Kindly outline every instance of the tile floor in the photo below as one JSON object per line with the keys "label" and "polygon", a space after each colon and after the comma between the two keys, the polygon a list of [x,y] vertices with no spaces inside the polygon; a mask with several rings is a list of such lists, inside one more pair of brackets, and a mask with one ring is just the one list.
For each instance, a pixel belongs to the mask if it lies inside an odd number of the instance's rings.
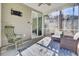
{"label": "tile floor", "polygon": [[[48,49],[49,49],[55,53],[57,53],[55,54],[56,57],[56,54],[59,56],[78,56],[72,51],[67,49],[64,49],[64,48],[60,48],[60,43],[55,41],[52,41],[51,38],[48,38],[49,39],[45,38],[39,41],[41,41],[34,44],[37,44]],[[14,56],[17,55],[18,52],[16,50],[15,48],[9,49],[7,52],[2,54],[2,56]],[[45,45],[42,44],[41,43],[43,40],[45,41],[44,43],[45,43]],[[24,44],[25,47],[27,44],[30,44],[30,43],[26,43]],[[24,50],[24,49],[21,49],[21,50]],[[32,41],[34,41],[33,39]],[[47,46],[46,44],[48,44]],[[47,42],[46,39],[47,39]],[[49,40],[50,39],[50,40]],[[46,46],[45,45],[46,45]],[[22,46],[23,47],[23,46]],[[30,48],[30,47],[29,47]],[[53,55],[54,56],[54,55]]]}

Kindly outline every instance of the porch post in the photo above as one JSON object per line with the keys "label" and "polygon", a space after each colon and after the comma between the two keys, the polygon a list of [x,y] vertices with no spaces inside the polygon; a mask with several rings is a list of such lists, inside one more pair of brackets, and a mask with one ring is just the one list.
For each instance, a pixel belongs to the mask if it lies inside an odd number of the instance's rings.
{"label": "porch post", "polygon": [[63,17],[62,11],[60,11],[59,18],[59,29],[61,32],[63,27],[62,26],[62,22],[64,18]]}

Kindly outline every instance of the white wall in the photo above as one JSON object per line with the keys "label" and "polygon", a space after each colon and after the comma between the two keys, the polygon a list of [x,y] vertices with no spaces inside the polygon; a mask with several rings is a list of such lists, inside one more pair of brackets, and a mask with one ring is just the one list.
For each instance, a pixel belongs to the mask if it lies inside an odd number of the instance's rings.
{"label": "white wall", "polygon": [[1,2],[0,4],[0,48],[1,46]]}
{"label": "white wall", "polygon": [[[4,28],[5,25],[10,25],[15,26],[15,33],[20,34],[26,34],[26,39],[32,38],[31,37],[31,25],[32,24],[27,22],[30,21],[31,22],[31,8],[30,8],[23,4],[15,3],[17,4],[11,3],[7,4],[9,3],[4,3],[6,4],[2,4],[2,45],[6,45],[7,44],[7,40],[4,34],[4,30],[3,32]],[[22,13],[22,17],[17,16],[13,15],[11,15],[11,9],[19,11],[23,12]]]}

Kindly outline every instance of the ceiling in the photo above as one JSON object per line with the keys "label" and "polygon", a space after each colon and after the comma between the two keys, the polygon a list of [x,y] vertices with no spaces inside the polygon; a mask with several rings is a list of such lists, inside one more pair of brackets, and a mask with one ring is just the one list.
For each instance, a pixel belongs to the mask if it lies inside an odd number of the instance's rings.
{"label": "ceiling", "polygon": [[47,14],[51,12],[63,9],[73,5],[73,3],[51,3],[51,5],[49,7],[47,4],[43,4],[40,6],[39,7],[39,3],[26,3],[24,4],[32,8],[33,9],[43,13],[43,14]]}

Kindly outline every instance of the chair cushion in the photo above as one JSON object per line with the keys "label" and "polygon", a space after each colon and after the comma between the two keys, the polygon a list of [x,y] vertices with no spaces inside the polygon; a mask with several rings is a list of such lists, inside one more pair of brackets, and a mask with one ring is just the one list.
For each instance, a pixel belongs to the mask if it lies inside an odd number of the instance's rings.
{"label": "chair cushion", "polygon": [[55,33],[56,34],[52,35],[52,37],[61,38],[62,31],[55,31]]}
{"label": "chair cushion", "polygon": [[78,32],[74,35],[73,39],[76,40],[79,38],[79,32]]}

